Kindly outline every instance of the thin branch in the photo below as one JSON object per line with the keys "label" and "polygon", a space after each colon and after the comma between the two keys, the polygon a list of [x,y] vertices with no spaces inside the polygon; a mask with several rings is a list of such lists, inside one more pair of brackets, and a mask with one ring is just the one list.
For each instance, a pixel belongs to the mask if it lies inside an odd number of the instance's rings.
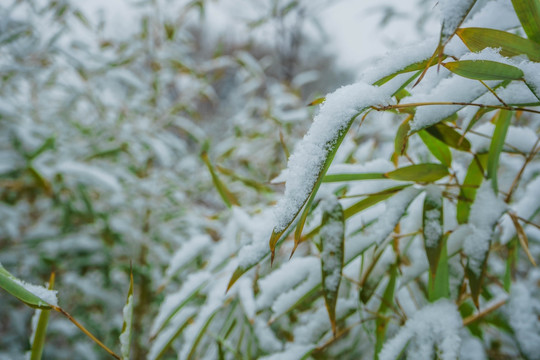
{"label": "thin branch", "polygon": [[119,360],[122,358],[110,349],[92,334],[81,324],[79,322],[63,309],[61,307],[53,306],[52,308],[58,312],[59,312],[65,316],[85,334],[97,344],[110,354],[110,355]]}
{"label": "thin branch", "polygon": [[482,108],[495,109],[502,109],[514,111],[518,111],[529,112],[533,113],[540,114],[540,111],[526,108],[498,105],[489,105],[476,103],[462,102],[417,102],[419,103],[414,103],[398,104],[382,106],[373,106],[372,108],[378,111],[383,111],[395,109],[399,109],[412,107],[427,106],[437,106],[441,105],[456,106],[456,105],[463,106],[473,106]]}
{"label": "thin branch", "polygon": [[463,326],[467,326],[476,321],[496,310],[505,304],[507,300],[505,299],[483,310],[476,314],[472,315],[468,317],[463,320]]}
{"label": "thin branch", "polygon": [[537,148],[538,145],[540,141],[540,138],[538,138],[533,146],[531,151],[527,157],[523,165],[518,173],[514,179],[507,196],[506,197],[504,201],[508,203],[511,199],[513,193],[515,189],[516,189],[520,179],[525,169],[525,168],[540,150],[540,147]]}

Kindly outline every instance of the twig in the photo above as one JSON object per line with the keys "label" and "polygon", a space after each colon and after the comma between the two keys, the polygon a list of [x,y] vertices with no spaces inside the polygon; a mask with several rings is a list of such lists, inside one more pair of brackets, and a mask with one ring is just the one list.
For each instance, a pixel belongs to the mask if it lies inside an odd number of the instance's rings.
{"label": "twig", "polygon": [[507,300],[505,299],[483,310],[476,314],[472,315],[468,317],[463,320],[463,326],[467,326],[492,312],[496,310],[505,304]]}
{"label": "twig", "polygon": [[85,334],[91,339],[98,345],[101,347],[116,359],[121,360],[121,357],[114,352],[110,349],[92,334],[81,324],[79,322],[63,309],[61,307],[53,306],[51,307],[58,312],[59,312],[65,316]]}

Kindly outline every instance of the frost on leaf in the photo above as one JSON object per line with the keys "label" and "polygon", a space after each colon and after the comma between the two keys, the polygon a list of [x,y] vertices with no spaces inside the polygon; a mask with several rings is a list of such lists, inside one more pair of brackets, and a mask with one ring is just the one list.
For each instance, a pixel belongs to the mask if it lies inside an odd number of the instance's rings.
{"label": "frost on leaf", "polygon": [[405,347],[407,347],[407,358],[418,360],[430,360],[436,358],[443,360],[456,360],[459,354],[461,339],[458,333],[462,327],[462,319],[454,303],[445,300],[442,300],[426,306],[420,310],[410,319],[406,323],[392,339],[386,342],[382,350],[379,355],[379,360],[393,360],[399,357]]}
{"label": "frost on leaf", "polygon": [[336,327],[335,310],[343,265],[344,257],[344,219],[343,210],[335,195],[323,200],[321,207],[323,211],[323,215],[322,226],[320,232],[322,254],[321,252],[321,258],[323,293],[334,336],[336,333]]}
{"label": "frost on leaf", "polygon": [[129,355],[131,335],[132,322],[133,308],[133,295],[131,294],[128,298],[127,302],[123,309],[123,315],[124,321],[123,330],[120,336],[121,350],[121,355],[124,360],[129,359]]}
{"label": "frost on leaf", "polygon": [[439,259],[442,245],[443,227],[443,201],[441,189],[435,185],[431,185],[426,188],[426,196],[424,201],[423,228],[424,242],[431,271],[433,275],[436,273],[438,261]]}

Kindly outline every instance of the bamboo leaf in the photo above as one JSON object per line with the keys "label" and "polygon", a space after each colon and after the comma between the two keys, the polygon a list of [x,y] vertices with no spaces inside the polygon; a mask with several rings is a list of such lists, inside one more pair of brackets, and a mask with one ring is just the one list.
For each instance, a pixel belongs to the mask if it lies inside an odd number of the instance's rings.
{"label": "bamboo leaf", "polygon": [[462,61],[458,61],[443,63],[443,66],[452,72],[460,76],[477,80],[517,80],[522,79],[524,75],[521,69],[507,64],[486,60],[464,60]]}
{"label": "bamboo leaf", "polygon": [[203,151],[201,154],[201,158],[206,165],[211,175],[213,183],[224,202],[229,208],[233,205],[239,205],[238,201],[234,195],[230,192],[226,186],[221,180],[216,173],[209,159],[207,152]]}
{"label": "bamboo leaf", "polygon": [[322,103],[327,99],[324,97],[321,97],[317,98],[309,103],[308,106],[314,106]]}
{"label": "bamboo leaf", "polygon": [[48,290],[42,287],[25,283],[11,275],[0,263],[0,287],[26,304],[31,307],[49,311],[53,306],[57,305],[51,301],[56,302],[56,294],[52,290]]}
{"label": "bamboo leaf", "polygon": [[512,281],[512,273],[516,263],[517,263],[518,258],[517,243],[516,239],[512,239],[507,245],[508,252],[506,262],[506,266],[505,273],[503,281],[503,286],[506,292],[510,292]]}
{"label": "bamboo leaf", "polygon": [[[430,67],[436,64],[430,63],[430,59],[425,59],[425,60],[411,64],[407,66],[402,69],[395,72],[386,76],[385,76],[374,83],[374,85],[380,86],[384,84],[395,77],[396,76],[404,73],[423,70]],[[443,55],[443,59],[447,58]],[[416,73],[415,77],[419,75],[417,74]]]}
{"label": "bamboo leaf", "polygon": [[501,49],[500,54],[506,57],[511,57],[525,54],[531,61],[540,61],[540,45],[530,40],[508,32],[493,29],[481,28],[472,28],[466,28],[458,29],[456,33],[472,52],[479,52],[488,47]]}
{"label": "bamboo leaf", "polygon": [[388,172],[383,175],[389,179],[406,181],[425,182],[432,182],[441,179],[449,174],[447,167],[441,164],[424,163],[424,164],[411,165]]}
{"label": "bamboo leaf", "polygon": [[408,143],[408,135],[410,128],[410,121],[412,118],[412,116],[408,116],[400,125],[397,131],[396,136],[394,142],[394,152],[399,156],[405,154]]}
{"label": "bamboo leaf", "polygon": [[438,268],[440,255],[442,250],[443,226],[443,200],[442,191],[434,185],[432,185],[426,188],[426,194],[423,209],[423,234],[426,253],[430,268],[430,276],[435,277]]}
{"label": "bamboo leaf", "polygon": [[390,269],[390,274],[388,283],[384,293],[377,313],[376,328],[375,358],[377,360],[379,359],[379,354],[382,349],[386,336],[386,332],[390,318],[384,316],[394,303],[394,294],[396,282],[397,274],[397,267],[393,265]]}
{"label": "bamboo leaf", "polygon": [[296,208],[293,210],[293,214],[288,222],[278,230],[274,227],[269,241],[269,245],[271,253],[271,262],[273,263],[276,245],[281,238],[294,221],[303,208],[304,212],[299,222],[300,229],[296,231],[296,238],[295,242],[298,242],[305,220],[307,217],[307,211],[323,180],[324,176],[328,169],[340,145],[349,129],[356,117],[365,111],[368,107],[364,107],[348,120],[346,124],[337,131],[334,138],[330,139],[323,147],[328,150],[326,156],[321,165],[318,169],[316,174],[316,178],[310,189],[302,201],[295,205]]}
{"label": "bamboo leaf", "polygon": [[430,273],[428,288],[428,297],[430,302],[434,302],[441,298],[449,298],[450,296],[449,267],[448,266],[447,241],[448,237],[446,234],[441,240],[441,250],[435,274]]}
{"label": "bamboo leaf", "polygon": [[512,0],[513,7],[518,17],[523,28],[529,39],[535,41],[536,43],[540,43],[540,2],[537,0]]}
{"label": "bamboo leaf", "polygon": [[370,195],[356,203],[344,210],[344,214],[345,220],[352,216],[382,201],[387,199],[406,187],[410,185],[399,185],[401,186],[394,187],[386,190],[382,192]]}
{"label": "bamboo leaf", "polygon": [[431,153],[445,166],[450,167],[452,162],[452,155],[448,146],[444,143],[431,135],[424,129],[418,132],[418,134]]}
{"label": "bamboo leaf", "polygon": [[169,323],[159,334],[153,341],[148,354],[148,360],[158,360],[163,356],[174,341],[193,320],[197,312],[197,307],[185,307],[172,317]]}
{"label": "bamboo leaf", "polygon": [[343,182],[347,181],[366,180],[370,180],[385,179],[384,173],[348,173],[346,174],[331,174],[327,175],[323,178],[323,182],[327,183],[330,182]]}
{"label": "bamboo leaf", "polygon": [[460,188],[460,193],[457,205],[457,220],[459,224],[465,224],[468,220],[471,206],[475,198],[477,189],[484,179],[484,172],[487,162],[487,154],[477,154],[472,160],[470,164],[462,186]]}
{"label": "bamboo leaf", "polygon": [[[38,320],[31,342],[30,360],[39,360],[42,358],[43,348],[44,350],[46,331],[50,315],[50,310],[36,309],[36,316],[38,316]],[[48,289],[51,290],[54,288],[55,275],[53,272],[50,277]]]}
{"label": "bamboo leaf", "polygon": [[126,303],[123,309],[123,321],[122,330],[120,336],[121,351],[121,355],[123,360],[129,360],[131,336],[132,329],[133,307],[134,302],[133,297],[133,275],[130,271],[130,284],[127,298]]}
{"label": "bamboo leaf", "polygon": [[336,326],[336,314],[335,310],[337,302],[339,286],[341,281],[342,270],[344,261],[344,231],[345,229],[343,209],[337,199],[334,197],[329,199],[325,199],[321,204],[323,211],[322,225],[320,230],[321,244],[321,257],[322,285],[325,302],[332,328],[333,333],[335,338],[337,333]]}
{"label": "bamboo leaf", "polygon": [[470,142],[461,134],[451,127],[442,122],[438,123],[425,129],[429,134],[441,141],[450,147],[454,148],[461,151],[469,152],[471,147]]}
{"label": "bamboo leaf", "polygon": [[503,148],[507,132],[512,116],[512,112],[507,110],[500,110],[497,120],[489,151],[487,167],[487,178],[491,179],[492,187],[497,194],[498,191],[497,173],[499,162],[499,158]]}

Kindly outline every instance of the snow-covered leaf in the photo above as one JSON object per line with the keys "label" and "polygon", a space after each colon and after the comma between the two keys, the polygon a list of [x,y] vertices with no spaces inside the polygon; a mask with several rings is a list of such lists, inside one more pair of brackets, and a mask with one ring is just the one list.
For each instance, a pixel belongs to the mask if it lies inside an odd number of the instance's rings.
{"label": "snow-covered leaf", "polygon": [[325,302],[334,335],[337,333],[336,326],[336,306],[338,298],[338,291],[341,280],[344,256],[344,216],[342,207],[335,196],[324,200],[321,204],[323,211],[323,217],[320,231],[321,245],[321,257],[322,285]]}

